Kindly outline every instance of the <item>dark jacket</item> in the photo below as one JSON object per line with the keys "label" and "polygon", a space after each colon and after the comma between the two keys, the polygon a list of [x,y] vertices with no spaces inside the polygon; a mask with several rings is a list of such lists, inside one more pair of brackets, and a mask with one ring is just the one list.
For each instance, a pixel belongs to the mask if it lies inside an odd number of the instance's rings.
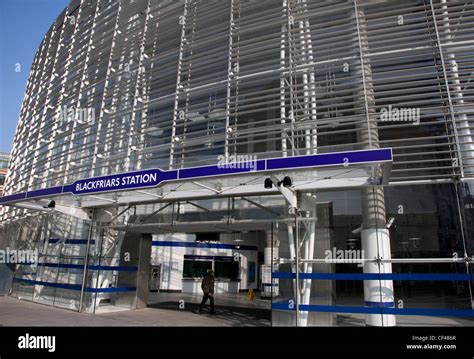
{"label": "dark jacket", "polygon": [[212,295],[214,292],[214,276],[212,273],[208,273],[203,279],[202,282],[201,287],[204,293],[207,294],[211,293]]}

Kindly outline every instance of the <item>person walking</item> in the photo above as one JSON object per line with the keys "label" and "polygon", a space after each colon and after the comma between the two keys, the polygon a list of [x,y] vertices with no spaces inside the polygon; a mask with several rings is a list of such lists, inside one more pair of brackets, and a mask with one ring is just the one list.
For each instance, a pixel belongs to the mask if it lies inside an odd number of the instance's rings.
{"label": "person walking", "polygon": [[207,272],[202,281],[201,287],[203,292],[203,298],[200,305],[199,314],[202,314],[203,307],[209,298],[210,300],[210,312],[211,314],[215,314],[214,303],[214,272],[210,269],[208,269]]}

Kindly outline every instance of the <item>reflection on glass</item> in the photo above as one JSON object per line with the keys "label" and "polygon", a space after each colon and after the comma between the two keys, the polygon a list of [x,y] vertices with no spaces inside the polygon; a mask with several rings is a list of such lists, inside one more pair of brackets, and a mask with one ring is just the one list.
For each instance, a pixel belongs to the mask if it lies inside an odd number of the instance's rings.
{"label": "reflection on glass", "polygon": [[204,277],[207,272],[207,270],[212,269],[212,261],[185,260],[184,259],[183,272],[183,278],[200,278]]}

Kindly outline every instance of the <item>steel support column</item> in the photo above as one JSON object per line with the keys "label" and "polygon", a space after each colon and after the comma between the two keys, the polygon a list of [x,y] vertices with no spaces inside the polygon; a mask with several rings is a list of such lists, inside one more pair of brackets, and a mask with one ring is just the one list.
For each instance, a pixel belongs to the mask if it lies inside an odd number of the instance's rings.
{"label": "steel support column", "polygon": [[[365,187],[361,190],[362,218],[361,245],[365,258],[376,259],[391,259],[389,231],[386,227],[384,190],[380,185],[372,187]],[[358,8],[356,0],[354,0],[355,21],[357,28],[357,40],[360,53],[360,66],[357,66],[356,74],[362,78],[362,88],[356,92],[356,102],[364,102],[364,108],[366,123],[360,125],[357,135],[358,141],[365,148],[379,148],[377,120],[375,109],[375,100],[370,61],[365,55],[369,53],[365,13],[362,8]],[[364,293],[365,305],[371,307],[394,307],[393,280],[387,280],[381,281],[369,280],[364,282]],[[388,315],[368,314],[365,322],[369,326],[395,326],[395,315]],[[392,273],[391,263],[378,263],[364,263],[364,273]],[[364,112],[359,114],[363,116]]]}

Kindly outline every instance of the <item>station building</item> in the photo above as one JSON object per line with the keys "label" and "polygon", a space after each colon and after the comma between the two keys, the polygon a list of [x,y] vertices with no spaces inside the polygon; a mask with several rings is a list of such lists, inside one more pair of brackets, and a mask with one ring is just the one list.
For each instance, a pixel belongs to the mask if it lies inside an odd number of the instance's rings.
{"label": "station building", "polygon": [[286,0],[243,1],[72,0],[47,31],[34,57],[19,118],[1,204],[0,243],[5,247],[39,252],[38,263],[16,263],[11,288],[12,297],[94,314],[106,308],[136,309],[145,307],[165,294],[200,296],[200,279],[209,268],[215,271],[217,295],[237,299],[250,290],[265,301],[274,325],[341,325],[341,313],[357,315],[368,326],[395,326],[400,317],[416,315],[421,326],[426,316],[472,317],[472,252],[474,244],[474,160],[473,3],[441,0],[366,0],[344,1]]}

